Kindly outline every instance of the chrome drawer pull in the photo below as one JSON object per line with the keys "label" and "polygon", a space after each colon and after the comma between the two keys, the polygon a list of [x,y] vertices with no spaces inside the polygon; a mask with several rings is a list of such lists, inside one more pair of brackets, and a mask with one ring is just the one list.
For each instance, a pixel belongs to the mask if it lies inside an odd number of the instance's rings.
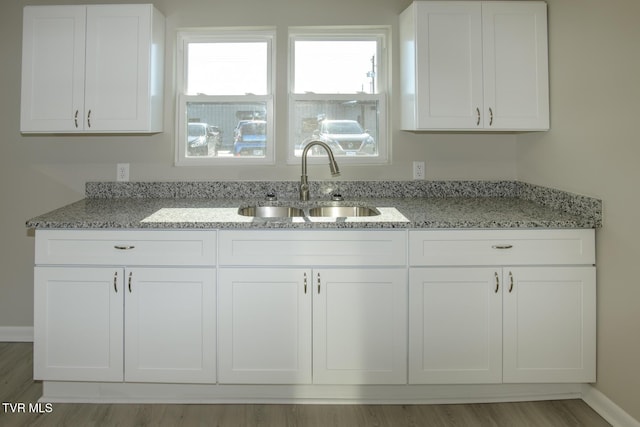
{"label": "chrome drawer pull", "polygon": [[505,249],[509,249],[513,248],[513,245],[509,244],[500,244],[496,245],[492,245],[492,248],[495,249],[503,250]]}
{"label": "chrome drawer pull", "polygon": [[118,250],[130,250],[135,249],[135,246],[131,245],[115,245],[114,248]]}

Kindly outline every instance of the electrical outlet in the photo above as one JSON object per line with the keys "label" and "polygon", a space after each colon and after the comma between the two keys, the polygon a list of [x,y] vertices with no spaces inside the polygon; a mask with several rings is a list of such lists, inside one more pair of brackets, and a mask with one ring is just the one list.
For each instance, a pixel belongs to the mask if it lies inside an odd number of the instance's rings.
{"label": "electrical outlet", "polygon": [[413,164],[413,179],[416,180],[424,180],[425,178],[425,162],[419,161],[414,161]]}
{"label": "electrical outlet", "polygon": [[120,163],[118,164],[117,165],[117,173],[116,180],[119,182],[128,182],[129,180],[129,164],[127,163]]}

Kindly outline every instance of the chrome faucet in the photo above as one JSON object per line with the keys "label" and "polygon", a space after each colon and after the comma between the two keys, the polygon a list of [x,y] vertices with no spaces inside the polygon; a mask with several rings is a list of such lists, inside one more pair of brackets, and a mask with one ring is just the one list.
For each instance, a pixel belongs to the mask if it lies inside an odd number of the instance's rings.
{"label": "chrome faucet", "polygon": [[307,157],[309,149],[315,145],[319,145],[323,147],[327,153],[329,158],[329,165],[332,176],[336,176],[340,175],[339,168],[330,147],[324,142],[317,140],[313,140],[306,145],[302,154],[302,172],[300,186],[300,201],[309,201],[309,187],[307,173]]}

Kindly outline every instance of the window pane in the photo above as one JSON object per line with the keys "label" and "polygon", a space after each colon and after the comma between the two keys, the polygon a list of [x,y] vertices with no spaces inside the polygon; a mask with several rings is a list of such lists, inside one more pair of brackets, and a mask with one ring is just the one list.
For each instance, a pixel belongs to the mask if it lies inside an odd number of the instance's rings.
{"label": "window pane", "polygon": [[265,158],[266,154],[267,140],[266,112],[267,108],[266,102],[187,102],[187,132],[186,157],[236,157]]}
{"label": "window pane", "polygon": [[[347,101],[341,100],[321,101],[295,100],[293,109],[295,152],[295,157],[300,157],[305,145],[312,140],[317,139],[324,141],[330,146],[335,156],[378,156],[378,134],[379,130],[378,117],[378,100],[353,100]],[[314,147],[310,153],[312,155],[326,155],[323,149]]]}
{"label": "window pane", "polygon": [[268,92],[267,84],[268,46],[267,42],[216,42],[212,43],[188,43],[187,84],[187,94],[228,95],[243,95],[247,94],[264,95]]}
{"label": "window pane", "polygon": [[294,93],[307,93],[377,93],[375,75],[377,63],[377,40],[361,41],[342,40],[328,41],[318,41],[296,40],[294,44],[295,66],[295,74]]}

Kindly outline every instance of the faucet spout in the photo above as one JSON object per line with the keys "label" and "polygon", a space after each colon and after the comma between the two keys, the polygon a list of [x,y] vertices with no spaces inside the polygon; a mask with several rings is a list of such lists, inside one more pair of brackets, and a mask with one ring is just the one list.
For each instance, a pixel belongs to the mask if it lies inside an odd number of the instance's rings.
{"label": "faucet spout", "polygon": [[329,158],[329,165],[332,176],[338,176],[340,173],[338,165],[331,149],[327,144],[319,140],[315,140],[308,143],[305,147],[302,154],[302,172],[300,186],[300,200],[305,201],[309,200],[309,188],[307,172],[307,158],[309,149],[316,145],[323,147],[327,153]]}

